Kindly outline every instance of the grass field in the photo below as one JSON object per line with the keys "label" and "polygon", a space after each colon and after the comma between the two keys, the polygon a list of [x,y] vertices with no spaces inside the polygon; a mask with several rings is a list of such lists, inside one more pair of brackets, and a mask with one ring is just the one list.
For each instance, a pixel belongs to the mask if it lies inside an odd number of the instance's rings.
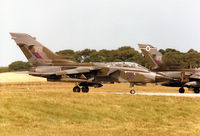
{"label": "grass field", "polygon": [[[72,93],[72,88],[75,84],[63,83],[48,83],[44,81],[24,82],[17,80],[20,82],[0,82],[0,135],[5,136],[63,136],[67,135],[72,136],[82,135],[91,136],[95,135],[100,136],[104,135],[109,136],[142,136],[140,135],[151,136],[159,135],[166,136],[175,136],[179,135],[186,136],[200,136],[200,106],[199,108],[200,99],[198,98],[175,97],[155,96],[122,95],[104,94],[97,94],[92,92],[113,91],[122,92],[129,92],[129,84],[123,84],[105,85],[101,88],[97,89],[92,88],[88,94],[80,93]],[[146,86],[137,86],[136,90],[140,92],[162,92],[175,92],[178,88],[168,88],[150,84]]]}
{"label": "grass field", "polygon": [[6,73],[0,73],[0,83],[12,83],[17,82],[15,83],[24,82],[45,82],[46,80],[47,79],[31,76],[30,76],[27,74],[20,74],[20,71],[17,75],[17,73],[8,72]]}

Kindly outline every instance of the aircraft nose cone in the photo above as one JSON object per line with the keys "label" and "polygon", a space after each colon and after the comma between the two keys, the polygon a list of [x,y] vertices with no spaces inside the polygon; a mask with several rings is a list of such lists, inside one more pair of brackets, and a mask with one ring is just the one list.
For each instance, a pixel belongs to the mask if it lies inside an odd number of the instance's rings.
{"label": "aircraft nose cone", "polygon": [[156,74],[155,81],[156,82],[162,82],[172,79],[169,77],[164,75],[158,74]]}

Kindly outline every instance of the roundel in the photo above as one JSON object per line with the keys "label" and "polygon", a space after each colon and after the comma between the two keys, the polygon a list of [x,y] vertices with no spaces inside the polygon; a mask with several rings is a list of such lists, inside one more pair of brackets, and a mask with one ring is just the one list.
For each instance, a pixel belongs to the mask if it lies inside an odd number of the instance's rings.
{"label": "roundel", "polygon": [[150,46],[147,46],[146,49],[146,51],[150,51],[151,47],[150,49]]}
{"label": "roundel", "polygon": [[132,73],[131,74],[130,72],[129,77],[131,80],[134,76],[134,74]]}

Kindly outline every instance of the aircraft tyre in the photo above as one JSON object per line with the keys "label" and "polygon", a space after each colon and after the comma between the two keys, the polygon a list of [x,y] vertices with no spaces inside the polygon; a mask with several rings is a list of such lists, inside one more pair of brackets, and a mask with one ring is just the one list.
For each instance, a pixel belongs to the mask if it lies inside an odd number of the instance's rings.
{"label": "aircraft tyre", "polygon": [[185,91],[183,87],[182,86],[179,90],[179,93],[184,93]]}
{"label": "aircraft tyre", "polygon": [[199,93],[199,88],[194,88],[194,93]]}
{"label": "aircraft tyre", "polygon": [[73,92],[78,92],[79,94],[80,91],[80,87],[76,86],[73,88]]}
{"label": "aircraft tyre", "polygon": [[130,94],[135,94],[136,92],[133,88],[131,91],[130,89]]}
{"label": "aircraft tyre", "polygon": [[84,93],[88,93],[89,91],[89,90],[88,86],[83,86],[82,89],[83,94]]}

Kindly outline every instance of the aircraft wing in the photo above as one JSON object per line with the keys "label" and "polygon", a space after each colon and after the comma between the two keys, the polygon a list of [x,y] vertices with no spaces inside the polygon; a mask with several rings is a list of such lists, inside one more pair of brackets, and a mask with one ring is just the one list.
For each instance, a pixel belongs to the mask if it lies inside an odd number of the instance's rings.
{"label": "aircraft wing", "polygon": [[60,71],[55,74],[58,75],[66,75],[77,74],[81,74],[88,73],[92,71],[97,71],[97,76],[108,76],[113,73],[117,71],[119,69],[115,68],[111,68],[99,67],[77,67],[77,68],[66,70]]}
{"label": "aircraft wing", "polygon": [[49,69],[45,67],[39,67],[34,71],[29,71],[29,74],[32,75],[45,75],[43,76],[55,75],[59,76],[60,75],[68,75],[79,74],[88,73],[92,71],[96,71],[102,69],[99,67],[78,67],[64,70],[63,71],[61,67],[57,67]]}
{"label": "aircraft wing", "polygon": [[[75,78],[87,79],[90,77],[86,77],[85,73],[90,74],[91,72],[92,76],[94,73],[92,72],[96,71],[96,76],[101,77],[105,77],[111,75],[113,73],[114,73],[120,69],[115,68],[111,68],[95,66],[90,66],[88,67],[78,67],[70,69],[62,70],[61,70],[62,68],[61,67],[57,67],[54,69],[48,69],[44,67],[38,67],[36,71],[32,72],[34,71],[29,71],[29,75],[38,76],[46,77],[53,76],[65,76],[65,77],[67,76]],[[73,75],[77,75],[78,76],[73,76]]]}
{"label": "aircraft wing", "polygon": [[73,74],[77,74],[88,73],[92,71],[99,70],[102,68],[90,67],[77,67],[77,68],[65,70],[60,71],[55,73],[57,75],[66,75],[67,74],[68,75]]}
{"label": "aircraft wing", "polygon": [[196,72],[189,77],[190,79],[190,81],[184,84],[184,86],[189,87],[193,87],[194,88],[194,92],[197,93],[199,93],[199,89],[197,88],[200,88],[200,72],[198,72],[200,71]]}

